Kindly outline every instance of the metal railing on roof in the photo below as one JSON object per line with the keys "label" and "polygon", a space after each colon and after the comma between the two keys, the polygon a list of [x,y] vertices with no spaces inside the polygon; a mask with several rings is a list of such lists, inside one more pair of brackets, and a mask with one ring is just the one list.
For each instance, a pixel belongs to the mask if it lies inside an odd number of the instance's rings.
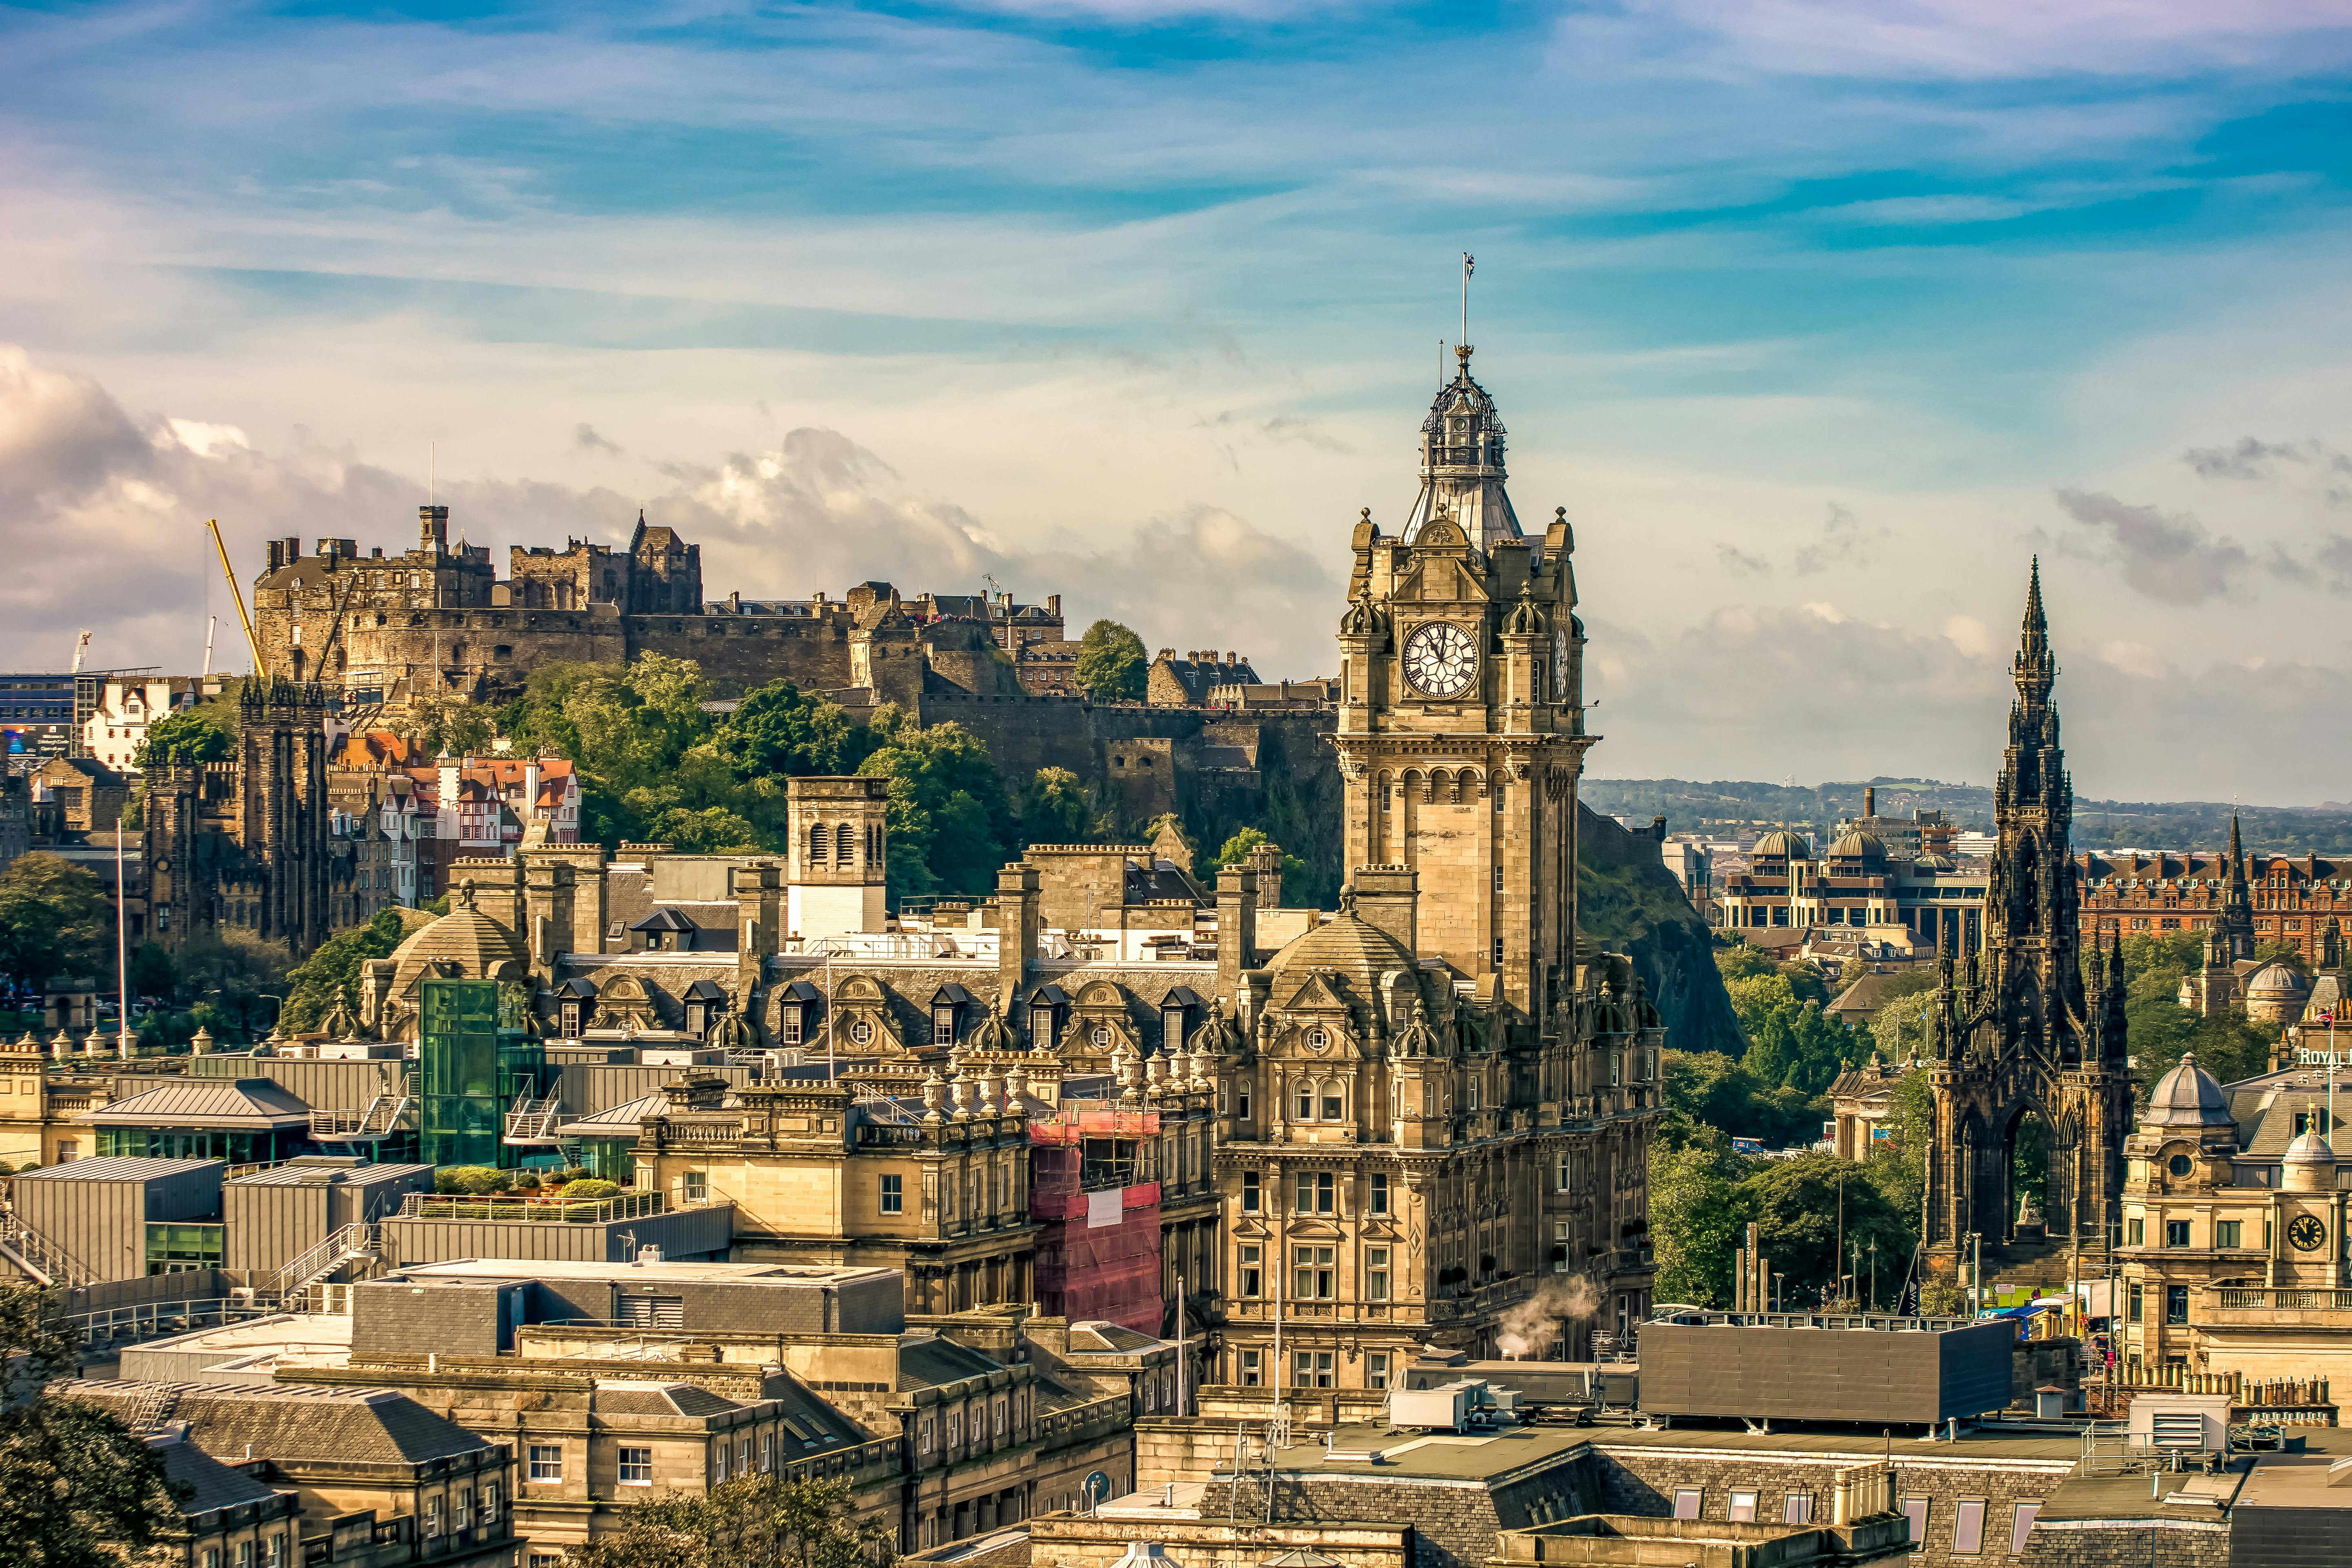
{"label": "metal railing on roof", "polygon": [[627,1192],[606,1198],[537,1198],[493,1194],[475,1195],[410,1193],[404,1198],[401,1219],[492,1221],[497,1223],[593,1225],[656,1216],[677,1209],[707,1206],[694,1203],[673,1204],[667,1194],[654,1192]]}

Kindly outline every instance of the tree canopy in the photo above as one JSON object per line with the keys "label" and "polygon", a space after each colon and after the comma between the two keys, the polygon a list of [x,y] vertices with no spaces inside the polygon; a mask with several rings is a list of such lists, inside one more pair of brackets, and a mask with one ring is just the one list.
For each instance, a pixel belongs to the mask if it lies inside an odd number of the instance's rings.
{"label": "tree canopy", "polygon": [[18,857],[0,871],[0,968],[25,989],[39,991],[57,979],[94,978],[106,968],[114,936],[114,914],[97,877],[55,855],[34,850]]}
{"label": "tree canopy", "polygon": [[883,706],[871,723],[879,745],[858,767],[859,773],[888,780],[887,856],[893,897],[983,892],[993,887],[995,873],[1019,845],[1015,816],[986,747],[976,735],[951,722],[920,728],[890,705]]}
{"label": "tree canopy", "polygon": [[0,1539],[7,1542],[12,1560],[26,1568],[118,1568],[160,1543],[179,1521],[179,1502],[158,1455],[118,1418],[90,1401],[42,1392],[76,1374],[79,1338],[31,1285],[0,1285],[0,1361],[11,1368],[11,1397],[0,1403]]}
{"label": "tree canopy", "polygon": [[173,712],[152,721],[132,756],[132,766],[142,773],[163,765],[190,765],[230,760],[234,752],[234,738],[205,709],[190,709]]}
{"label": "tree canopy", "polygon": [[1104,617],[1094,622],[1082,636],[1073,675],[1074,682],[1097,701],[1140,701],[1145,695],[1150,662],[1140,637],[1126,626]]}
{"label": "tree canopy", "polygon": [[748,1476],[711,1485],[707,1490],[658,1495],[626,1510],[619,1528],[566,1549],[565,1568],[890,1568],[896,1558],[887,1525],[853,1517],[849,1486],[835,1480],[786,1480],[774,1476]]}
{"label": "tree canopy", "polygon": [[369,960],[389,957],[405,936],[407,929],[398,910],[388,908],[378,911],[368,922],[340,931],[320,945],[307,961],[289,972],[284,1019],[289,1033],[318,1028],[341,1002],[356,1013],[360,1003],[359,981],[362,965]]}

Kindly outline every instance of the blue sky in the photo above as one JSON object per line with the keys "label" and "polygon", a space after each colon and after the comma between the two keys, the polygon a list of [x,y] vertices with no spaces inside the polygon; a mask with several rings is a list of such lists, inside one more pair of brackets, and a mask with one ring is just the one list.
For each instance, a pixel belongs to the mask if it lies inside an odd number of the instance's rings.
{"label": "blue sky", "polygon": [[2078,785],[2090,794],[2305,801],[2352,797],[2330,713],[2352,695],[2352,648],[2333,613],[2352,572],[2347,185],[2352,162],[2352,4],[1788,0],[1415,7],[1226,0],[996,5],[433,8],[172,5],[0,9],[0,541],[28,567],[0,585],[0,664],[47,667],[90,625],[102,658],[188,663],[220,602],[190,531],[215,510],[247,560],[275,533],[405,542],[431,449],[457,523],[496,545],[622,530],[641,503],[704,541],[709,589],[803,593],[880,574],[908,587],[971,588],[982,574],[1134,623],[1155,646],[1237,647],[1279,674],[1325,669],[1347,526],[1361,504],[1393,521],[1412,497],[1411,437],[1456,321],[1459,253],[1477,253],[1470,337],[1512,431],[1518,510],[1574,519],[1605,743],[1596,773],[1722,777],[1990,774],[2026,556],[2045,555]]}

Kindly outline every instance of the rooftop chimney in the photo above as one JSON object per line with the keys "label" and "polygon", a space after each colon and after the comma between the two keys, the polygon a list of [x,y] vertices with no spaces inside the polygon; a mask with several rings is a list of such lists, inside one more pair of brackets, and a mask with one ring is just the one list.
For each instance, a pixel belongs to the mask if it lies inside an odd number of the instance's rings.
{"label": "rooftop chimney", "polygon": [[1875,817],[1874,800],[1874,787],[1865,785],[1863,803],[1863,816],[1866,818]]}

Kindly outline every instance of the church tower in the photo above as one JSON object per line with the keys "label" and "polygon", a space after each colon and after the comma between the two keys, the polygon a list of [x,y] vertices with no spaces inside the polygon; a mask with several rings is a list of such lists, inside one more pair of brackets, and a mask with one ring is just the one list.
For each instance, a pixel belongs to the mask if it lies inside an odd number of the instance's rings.
{"label": "church tower", "polygon": [[1930,1253],[1956,1255],[1972,1235],[1995,1247],[2015,1237],[2021,1196],[2013,1181],[2020,1125],[2032,1114],[2045,1127],[2050,1152],[2042,1215],[2050,1239],[2078,1247],[2095,1246],[2119,1189],[2131,1100],[2123,1025],[2124,982],[2120,945],[2103,954],[2093,942],[2085,986],[2078,888],[2069,847],[2073,797],[2053,694],[2056,673],[2035,561],[2012,674],[2018,694],[2010,712],[2009,742],[1995,789],[1996,844],[1985,901],[1985,942],[1957,979],[1950,953],[1940,955],[1932,1083],[1937,1136],[1927,1167],[1926,1239]]}
{"label": "church tower", "polygon": [[[1255,967],[1221,972],[1215,1015],[1194,1042],[1218,1062],[1220,1120],[1215,1160],[1225,1258],[1224,1379],[1234,1389],[1387,1389],[1427,1342],[1492,1353],[1591,1355],[1597,1334],[1624,1334],[1644,1317],[1654,1269],[1648,1239],[1646,1175],[1664,1031],[1628,957],[1580,947],[1576,938],[1577,782],[1586,749],[1571,533],[1563,510],[1539,541],[1521,535],[1502,489],[1500,420],[1469,375],[1467,352],[1423,428],[1423,492],[1407,538],[1385,534],[1364,511],[1353,529],[1349,600],[1338,626],[1344,674],[1335,743],[1345,786],[1341,910]],[[1220,935],[1248,902],[1245,874],[1220,885]]]}

